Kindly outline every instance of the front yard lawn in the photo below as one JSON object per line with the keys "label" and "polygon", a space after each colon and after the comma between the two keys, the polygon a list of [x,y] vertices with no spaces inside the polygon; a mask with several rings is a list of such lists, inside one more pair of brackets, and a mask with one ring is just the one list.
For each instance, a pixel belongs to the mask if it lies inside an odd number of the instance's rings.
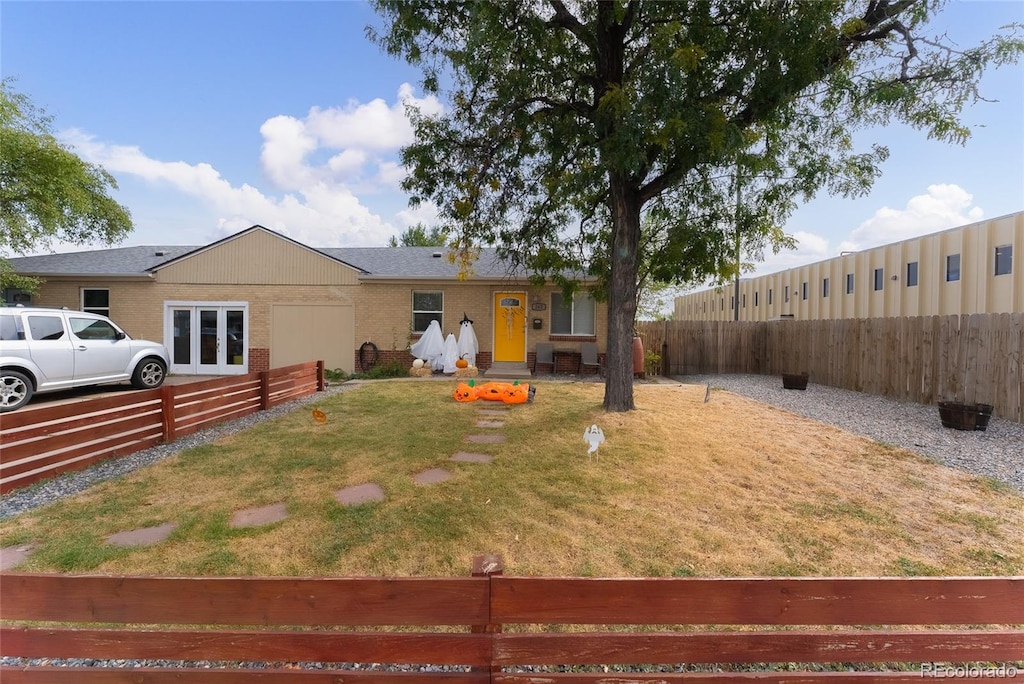
{"label": "front yard lawn", "polygon": [[[603,386],[592,383],[540,383],[535,403],[508,407],[503,428],[476,428],[479,408],[495,408],[491,402],[460,404],[451,399],[455,383],[382,381],[332,396],[314,404],[329,417],[324,425],[314,421],[309,406],[212,444],[196,448],[48,507],[0,522],[0,545],[33,544],[34,552],[17,570],[170,575],[467,575],[473,554],[501,553],[509,574],[612,576],[909,575],[1024,575],[1024,496],[993,481],[939,466],[915,455],[718,390],[705,405],[703,386],[636,385],[637,412],[606,415],[601,408]],[[167,540],[148,547],[117,547],[104,541],[109,534],[168,523],[178,526]],[[236,510],[284,502],[288,518],[262,527],[234,528],[229,523]],[[385,501],[344,507],[333,496],[340,489],[369,482],[382,486]],[[583,431],[596,422],[608,437],[596,460],[587,459]],[[438,466],[454,474],[445,483],[417,485],[412,476]],[[492,464],[464,463],[449,460],[458,450],[494,455]],[[464,437],[487,432],[505,435],[504,444],[468,444]]]}

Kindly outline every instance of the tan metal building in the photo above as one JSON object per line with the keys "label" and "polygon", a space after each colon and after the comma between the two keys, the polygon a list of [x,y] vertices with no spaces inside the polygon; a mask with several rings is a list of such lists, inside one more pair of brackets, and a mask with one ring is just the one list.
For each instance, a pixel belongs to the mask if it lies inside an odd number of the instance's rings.
{"label": "tan metal building", "polygon": [[[1024,211],[866,250],[846,253],[831,259],[767,275],[740,280],[739,292],[739,320],[760,321],[782,318],[815,319],[868,318],[986,313],[1007,313],[1024,311],[1024,270],[1018,262],[1024,245]],[[734,286],[730,285],[682,295],[674,300],[675,320],[733,320]]]}

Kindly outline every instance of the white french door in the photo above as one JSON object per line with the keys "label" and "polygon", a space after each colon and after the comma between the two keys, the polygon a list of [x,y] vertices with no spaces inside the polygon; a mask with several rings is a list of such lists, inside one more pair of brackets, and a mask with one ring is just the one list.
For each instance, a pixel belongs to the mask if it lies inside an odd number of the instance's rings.
{"label": "white french door", "polygon": [[243,374],[248,371],[248,304],[244,302],[165,302],[165,343],[171,355],[171,372],[183,374],[210,375],[222,375]]}

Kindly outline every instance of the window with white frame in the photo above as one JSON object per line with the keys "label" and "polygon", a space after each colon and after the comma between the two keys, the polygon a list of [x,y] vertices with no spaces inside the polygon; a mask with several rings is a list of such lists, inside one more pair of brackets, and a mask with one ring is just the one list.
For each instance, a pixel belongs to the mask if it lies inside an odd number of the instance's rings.
{"label": "window with white frame", "polygon": [[551,296],[551,334],[558,335],[582,335],[591,336],[596,334],[596,306],[594,301],[587,293],[576,293],[572,298],[566,299],[561,292],[553,292]]}
{"label": "window with white frame", "polygon": [[81,310],[90,313],[106,316],[110,317],[110,304],[109,289],[103,288],[82,288],[81,293]]}
{"label": "window with white frame", "polygon": [[852,294],[854,291],[854,273],[846,273],[846,294]]}
{"label": "window with white frame", "polygon": [[443,331],[443,291],[412,291],[412,311],[413,317],[412,324],[414,333],[422,333],[426,331],[431,321],[437,320]]}

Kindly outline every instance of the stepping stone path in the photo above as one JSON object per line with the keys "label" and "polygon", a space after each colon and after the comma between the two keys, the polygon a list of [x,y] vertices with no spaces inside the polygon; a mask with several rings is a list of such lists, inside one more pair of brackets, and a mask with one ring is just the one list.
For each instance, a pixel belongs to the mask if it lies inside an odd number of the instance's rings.
{"label": "stepping stone path", "polygon": [[353,506],[365,503],[383,501],[385,497],[383,489],[378,485],[374,483],[366,483],[364,484],[352,486],[336,492],[335,497],[337,501],[343,505]]}
{"label": "stepping stone path", "polygon": [[172,523],[165,523],[167,524],[153,527],[145,528],[114,534],[107,537],[107,541],[112,544],[118,546],[146,546],[155,544],[165,539],[176,529],[177,525]]}
{"label": "stepping stone path", "polygon": [[480,435],[469,435],[465,438],[467,442],[474,443],[501,443],[505,441],[504,435],[496,434],[482,434]]}
{"label": "stepping stone path", "polygon": [[[119,546],[148,546],[164,540],[177,528],[176,524],[168,523],[163,525],[113,534],[106,538],[109,543]],[[284,503],[237,511],[232,517],[231,526],[235,528],[255,527],[274,523],[288,518],[288,513]],[[382,501],[386,498],[383,489],[376,483],[366,483],[345,488],[335,493],[335,498],[341,505],[352,506]],[[495,419],[506,417],[508,406],[496,405],[488,408],[478,408],[477,412],[482,418],[476,421],[476,428],[499,429],[504,427],[504,421]],[[33,550],[31,544],[0,548],[0,570],[5,570],[23,562]],[[453,474],[442,468],[432,468],[414,475],[413,480],[420,485],[429,485],[449,480]],[[494,456],[487,454],[459,451],[450,457],[450,461],[467,463],[488,464],[493,462]],[[465,441],[471,443],[501,443],[505,441],[504,435],[491,433],[467,435]]]}
{"label": "stepping stone path", "polygon": [[491,463],[493,460],[493,456],[485,454],[466,452],[460,451],[451,456],[450,460],[458,462],[479,463]]}
{"label": "stepping stone path", "polygon": [[23,545],[21,546],[13,546],[0,548],[0,571],[6,570],[19,564],[26,559],[33,549],[33,545]]}
{"label": "stepping stone path", "polygon": [[248,509],[236,512],[232,518],[231,522],[231,526],[235,528],[253,527],[265,525],[284,520],[288,515],[285,504],[281,503],[262,507]]}
{"label": "stepping stone path", "polygon": [[478,409],[478,415],[484,416],[501,417],[505,417],[507,414],[507,409]]}
{"label": "stepping stone path", "polygon": [[432,468],[417,474],[413,478],[416,484],[425,485],[433,484],[445,481],[451,477],[452,473],[441,468]]}

